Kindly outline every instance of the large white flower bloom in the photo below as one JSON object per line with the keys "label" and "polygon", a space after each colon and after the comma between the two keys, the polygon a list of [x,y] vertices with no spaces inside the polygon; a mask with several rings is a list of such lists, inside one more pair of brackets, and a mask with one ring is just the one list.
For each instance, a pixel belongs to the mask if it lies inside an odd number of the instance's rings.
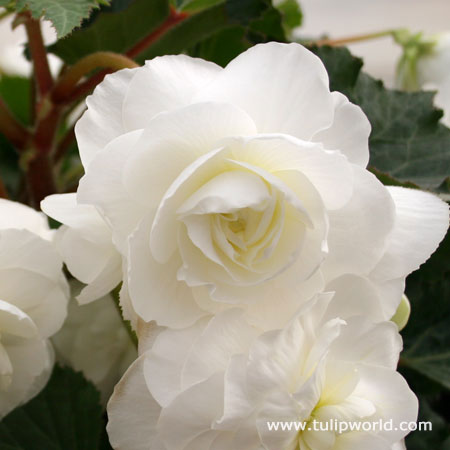
{"label": "large white flower bloom", "polygon": [[368,147],[369,123],[362,111],[337,92],[329,92],[327,72],[319,59],[301,45],[271,43],[256,46],[239,56],[224,69],[208,62],[181,55],[156,58],[141,68],[121,71],[107,77],[87,100],[88,110],[75,126],[82,161],[87,170],[78,190],[78,202],[95,205],[112,227],[115,244],[127,259],[129,292],[133,308],[144,321],[156,320],[160,325],[184,328],[205,315],[238,304],[258,314],[264,310],[265,327],[284,325],[305,299],[325,288],[358,283],[373,292],[373,315],[380,321],[392,317],[402,296],[405,276],[424,262],[442,239],[448,224],[448,206],[432,195],[405,189],[385,187],[365,168],[369,158]]}
{"label": "large white flower bloom", "polygon": [[53,364],[53,351],[47,339],[59,330],[66,316],[68,293],[67,285],[62,272],[62,260],[50,240],[51,233],[46,222],[45,216],[21,204],[1,199],[0,204],[0,418],[5,415],[17,406],[29,400],[43,388],[50,374]]}
{"label": "large white flower bloom", "polygon": [[117,286],[122,279],[122,258],[112,243],[112,232],[96,208],[90,205],[79,205],[76,201],[76,194],[55,194],[48,197],[41,202],[41,209],[49,216],[63,224],[56,232],[55,243],[72,275],[80,281],[88,285],[80,293],[77,298],[80,304],[88,303],[107,294]]}
{"label": "large white flower bloom", "polygon": [[[101,392],[102,403],[106,404],[112,392],[115,385],[129,366],[137,358],[137,351],[125,328],[120,314],[111,295],[107,295],[87,305],[79,305],[75,298],[70,301],[68,311],[68,316],[62,328],[52,339],[56,354],[56,359],[78,371],[82,371],[86,378],[92,381]],[[74,296],[80,289],[81,285],[75,281],[71,281],[71,288]]]}
{"label": "large white flower bloom", "polygon": [[[189,328],[180,330],[167,329],[159,333],[153,343],[130,368],[117,386],[108,406],[108,433],[113,447],[122,450],[216,450],[232,449],[259,450],[332,450],[391,449],[408,433],[400,430],[400,422],[414,422],[417,417],[417,399],[404,380],[395,370],[402,344],[395,325],[390,322],[372,323],[362,316],[336,317],[328,307],[331,294],[322,294],[310,302],[283,329],[261,333],[244,320],[241,310],[230,309],[211,318],[203,318]],[[326,424],[336,421],[360,423],[360,431],[318,431],[313,428],[327,430]],[[306,425],[304,431],[269,430],[268,422],[299,422]],[[379,422],[392,421],[392,432],[379,429],[369,430],[361,424]]]}

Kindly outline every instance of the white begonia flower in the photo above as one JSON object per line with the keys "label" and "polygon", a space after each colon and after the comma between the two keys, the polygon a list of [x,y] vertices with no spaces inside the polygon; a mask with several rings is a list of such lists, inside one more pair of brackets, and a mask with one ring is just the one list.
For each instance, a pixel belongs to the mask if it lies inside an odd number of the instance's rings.
{"label": "white begonia flower", "polygon": [[[79,305],[73,296],[69,304],[68,316],[61,330],[52,338],[57,360],[83,373],[85,377],[94,383],[101,393],[102,403],[106,405],[115,385],[130,365],[137,358],[137,351],[123,324],[121,316],[111,295],[107,295],[87,305]],[[74,280],[70,283],[73,295],[81,289],[81,285]]]}
{"label": "white begonia flower", "polygon": [[[312,300],[281,330],[274,330],[261,334],[244,320],[241,310],[230,309],[210,318],[203,318],[191,327],[181,330],[167,329],[160,332],[149,349],[142,354],[129,369],[116,387],[108,406],[108,434],[113,448],[124,450],[220,450],[230,449],[261,450],[333,450],[392,449],[408,432],[398,430],[400,422],[416,422],[419,403],[404,379],[395,370],[402,344],[396,325],[391,322],[371,323],[365,316],[335,317],[327,307],[332,294],[322,294]],[[330,421],[361,423],[358,431],[322,431]],[[269,430],[268,422],[295,422],[304,424],[304,431]],[[392,422],[392,430],[387,430],[361,424],[381,421]]]}
{"label": "white begonia flower", "polygon": [[104,296],[114,289],[122,279],[122,257],[113,244],[112,239],[112,231],[94,206],[77,204],[76,194],[56,194],[46,197],[41,203],[41,208],[47,215],[63,224],[56,232],[55,243],[72,275],[77,279],[87,285],[77,297],[80,304],[85,304]]}
{"label": "white begonia flower", "polygon": [[[27,41],[27,37],[24,25],[17,26],[13,30],[14,13],[0,19],[0,76],[4,73],[11,76],[17,75],[27,77],[31,75],[32,69],[32,63],[25,58],[24,51],[25,45]],[[45,45],[50,45],[56,41],[57,37],[55,29],[52,26],[50,21],[42,20],[41,23],[43,37]],[[55,75],[62,65],[61,61],[56,55],[48,54],[50,69]],[[5,12],[5,8],[0,8],[0,14]]]}
{"label": "white begonia flower", "polygon": [[78,202],[95,205],[112,227],[115,242],[128,261],[128,288],[133,308],[144,321],[156,320],[162,326],[187,327],[203,316],[240,303],[266,328],[283,326],[302,303],[331,283],[348,285],[350,276],[373,291],[377,320],[388,320],[395,312],[402,295],[405,276],[428,258],[445,234],[448,222],[448,207],[433,195],[405,189],[385,187],[367,170],[369,123],[362,111],[339,92],[329,92],[327,72],[320,59],[298,44],[269,43],[255,46],[239,56],[223,69],[209,62],[181,55],[156,58],[140,68],[123,70],[106,77],[87,100],[88,109],[76,125],[76,134],[86,174],[79,184]]}
{"label": "white begonia flower", "polygon": [[51,235],[45,216],[26,206],[0,198],[0,418],[8,414],[11,410],[35,396],[45,386],[53,366],[53,352],[48,339],[61,328],[67,313],[68,287],[62,271],[62,261],[50,239]]}

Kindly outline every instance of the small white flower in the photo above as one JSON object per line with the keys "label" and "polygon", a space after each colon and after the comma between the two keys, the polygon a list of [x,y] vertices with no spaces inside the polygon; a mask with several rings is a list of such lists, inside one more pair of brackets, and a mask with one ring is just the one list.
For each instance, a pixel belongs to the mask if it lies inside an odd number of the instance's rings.
{"label": "small white flower", "polygon": [[107,294],[117,286],[122,279],[122,258],[112,243],[112,232],[94,206],[77,204],[76,194],[55,194],[48,197],[41,202],[41,208],[47,215],[63,224],[56,232],[55,243],[72,275],[80,281],[88,285],[81,292],[77,298],[80,304],[86,304]]}
{"label": "small white flower", "polygon": [[51,234],[44,215],[20,204],[1,199],[0,204],[0,418],[19,405],[29,400],[43,388],[49,377],[53,364],[53,352],[48,339],[59,330],[67,314],[68,288],[62,272],[62,261],[50,240]]}
{"label": "small white flower", "polygon": [[[404,380],[395,370],[402,344],[395,324],[388,322],[373,324],[362,316],[336,317],[328,306],[331,294],[323,294],[310,302],[282,329],[261,334],[244,320],[240,310],[230,309],[211,318],[203,318],[190,328],[179,330],[167,329],[160,332],[148,350],[132,365],[116,388],[108,406],[108,432],[113,448],[125,450],[216,450],[230,449],[261,450],[344,450],[372,448],[391,450],[408,432],[398,430],[401,421],[414,422],[417,417],[417,399]],[[347,431],[341,434],[334,430],[316,431],[312,422],[325,424],[331,421],[375,422],[392,420],[393,430]],[[269,430],[268,423],[274,421],[300,422],[306,425],[304,431]]]}
{"label": "small white flower", "polygon": [[[137,358],[137,351],[125,328],[120,314],[111,295],[107,295],[87,305],[80,305],[73,297],[69,304],[68,316],[61,330],[51,339],[55,348],[57,360],[83,373],[85,377],[94,383],[101,393],[102,403],[106,404],[112,392],[114,387],[128,367]],[[71,281],[71,288],[74,293],[81,289],[81,285],[75,281]]]}

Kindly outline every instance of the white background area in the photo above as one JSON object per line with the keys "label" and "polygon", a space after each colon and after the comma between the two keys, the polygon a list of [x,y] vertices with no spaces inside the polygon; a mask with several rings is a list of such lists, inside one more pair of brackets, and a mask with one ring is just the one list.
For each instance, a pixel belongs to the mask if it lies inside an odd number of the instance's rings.
{"label": "white background area", "polygon": [[[415,31],[425,31],[431,33],[450,30],[450,0],[299,0],[304,14],[304,22],[298,34],[303,37],[319,37],[325,34],[332,38],[338,38],[380,31],[393,28],[405,27]],[[396,63],[401,53],[400,48],[394,44],[390,36],[373,41],[362,43],[355,43],[349,47],[353,54],[363,57],[365,62],[365,70],[377,78],[383,79],[388,86],[392,87],[394,83]]]}

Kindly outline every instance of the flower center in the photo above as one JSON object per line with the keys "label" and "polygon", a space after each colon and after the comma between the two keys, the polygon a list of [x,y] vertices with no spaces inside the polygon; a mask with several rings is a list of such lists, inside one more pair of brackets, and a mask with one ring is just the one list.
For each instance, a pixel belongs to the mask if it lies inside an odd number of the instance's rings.
{"label": "flower center", "polygon": [[246,227],[246,222],[241,218],[238,219],[232,222],[230,222],[229,226],[232,232],[234,233],[238,233],[244,231]]}

